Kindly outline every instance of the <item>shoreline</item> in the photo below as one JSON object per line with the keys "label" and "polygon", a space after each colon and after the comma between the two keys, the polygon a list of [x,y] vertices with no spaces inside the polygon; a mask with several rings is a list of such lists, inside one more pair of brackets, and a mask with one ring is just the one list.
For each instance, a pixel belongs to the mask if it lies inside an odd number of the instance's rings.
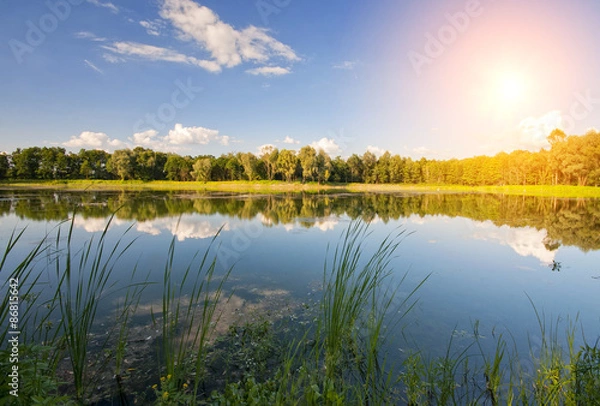
{"label": "shoreline", "polygon": [[354,183],[344,184],[290,183],[282,181],[219,181],[203,183],[199,182],[155,181],[134,181],[100,180],[84,181],[80,179],[70,181],[51,181],[41,182],[13,181],[0,183],[0,190],[49,190],[89,191],[172,191],[217,192],[258,193],[276,194],[283,193],[393,193],[397,192],[416,193],[480,193],[567,198],[600,198],[600,187],[586,186],[573,186],[559,185],[555,186],[543,185],[522,186],[518,185],[500,186],[476,186],[416,184],[412,185],[398,184],[366,184]]}

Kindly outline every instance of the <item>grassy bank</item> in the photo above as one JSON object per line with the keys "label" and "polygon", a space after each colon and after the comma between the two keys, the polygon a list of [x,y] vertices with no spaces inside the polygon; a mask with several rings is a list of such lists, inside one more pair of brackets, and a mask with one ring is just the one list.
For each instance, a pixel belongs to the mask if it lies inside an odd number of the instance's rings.
{"label": "grassy bank", "polygon": [[70,180],[68,181],[16,181],[0,183],[0,189],[9,190],[36,189],[48,189],[82,191],[84,190],[97,191],[107,190],[112,191],[130,191],[145,190],[168,191],[192,191],[275,194],[280,193],[366,193],[475,193],[483,193],[570,198],[600,198],[600,187],[567,186],[563,185],[551,186],[522,186],[518,185],[498,186],[431,185],[423,184],[410,185],[400,184],[362,184],[358,183],[342,184],[326,184],[273,181],[257,181],[197,182],[157,181],[144,182],[140,181],[102,181]]}

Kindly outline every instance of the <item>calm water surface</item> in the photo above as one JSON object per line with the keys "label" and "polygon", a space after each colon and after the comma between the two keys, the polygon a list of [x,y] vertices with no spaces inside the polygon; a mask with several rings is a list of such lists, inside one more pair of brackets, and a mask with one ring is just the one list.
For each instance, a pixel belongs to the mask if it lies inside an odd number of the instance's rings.
{"label": "calm water surface", "polygon": [[[235,289],[235,312],[243,313],[246,305],[253,310],[294,319],[293,311],[282,316],[281,308],[313,303],[319,296],[327,245],[335,245],[340,235],[352,220],[360,219],[370,222],[372,231],[366,251],[373,250],[381,239],[399,228],[408,232],[391,265],[397,281],[409,272],[398,293],[398,302],[429,274],[429,280],[417,291],[418,304],[406,319],[395,328],[388,345],[391,355],[400,357],[408,350],[423,349],[433,354],[443,354],[451,336],[458,347],[472,337],[473,325],[478,320],[482,341],[492,342],[495,332],[509,331],[523,351],[540,340],[539,330],[531,301],[551,321],[574,319],[592,343],[600,332],[600,200],[542,198],[471,194],[396,194],[259,196],[219,194],[139,192],[135,193],[97,192],[5,192],[0,192],[0,240],[4,247],[12,231],[26,227],[24,238],[16,249],[13,261],[30,250],[45,235],[56,236],[57,227],[68,228],[64,221],[75,215],[74,242],[80,244],[102,231],[112,213],[116,211],[109,233],[111,239],[119,238],[131,225],[123,240],[138,239],[117,266],[115,277],[124,283],[130,281],[132,269],[137,265],[139,276],[160,283],[169,243],[176,238],[176,260],[183,268],[196,252],[203,252],[220,229],[216,249],[219,271],[234,266],[227,289]],[[145,292],[144,303],[155,303],[160,297],[160,286],[154,285]],[[53,285],[53,273],[38,264],[44,283]],[[110,316],[110,300],[99,314]]]}

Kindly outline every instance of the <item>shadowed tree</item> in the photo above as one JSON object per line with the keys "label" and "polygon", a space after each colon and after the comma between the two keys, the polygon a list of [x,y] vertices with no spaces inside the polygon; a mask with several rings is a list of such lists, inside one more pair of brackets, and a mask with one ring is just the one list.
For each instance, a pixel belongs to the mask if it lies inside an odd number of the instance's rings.
{"label": "shadowed tree", "polygon": [[7,154],[3,153],[0,153],[0,179],[5,179],[8,177],[9,167],[9,160]]}
{"label": "shadowed tree", "polygon": [[169,154],[164,165],[164,171],[168,180],[179,181],[188,181],[192,180],[191,173],[193,169],[192,168],[194,162],[191,157],[187,156],[186,157],[182,157],[176,154]]}
{"label": "shadowed tree", "polygon": [[107,166],[108,171],[114,174],[122,180],[134,179],[134,173],[135,163],[133,155],[131,150],[126,149],[114,151],[109,160]]}
{"label": "shadowed tree", "polygon": [[364,170],[364,166],[361,157],[356,154],[351,155],[347,161],[350,174],[350,178],[351,182],[364,182],[364,175],[363,177]]}

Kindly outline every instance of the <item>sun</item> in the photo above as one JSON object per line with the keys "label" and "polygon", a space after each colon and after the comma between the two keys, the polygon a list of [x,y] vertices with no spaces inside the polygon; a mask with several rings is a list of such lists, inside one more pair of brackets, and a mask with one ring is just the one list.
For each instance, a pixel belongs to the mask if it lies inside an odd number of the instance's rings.
{"label": "sun", "polygon": [[506,72],[499,75],[496,80],[496,94],[499,103],[506,104],[519,103],[523,101],[526,96],[526,82],[521,74],[510,72]]}

